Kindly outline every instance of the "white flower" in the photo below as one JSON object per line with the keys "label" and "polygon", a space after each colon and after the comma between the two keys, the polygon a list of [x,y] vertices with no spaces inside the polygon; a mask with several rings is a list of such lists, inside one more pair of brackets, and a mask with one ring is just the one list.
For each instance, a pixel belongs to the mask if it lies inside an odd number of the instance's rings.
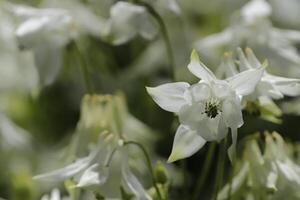
{"label": "white flower", "polygon": [[76,35],[73,26],[74,22],[69,12],[63,9],[39,9],[25,6],[10,4],[8,7],[14,15],[18,17],[20,23],[16,30],[16,35],[21,49],[29,49],[33,51],[36,65],[40,76],[40,81],[44,86],[52,83],[59,72],[61,61],[62,48]]}
{"label": "white flower", "polygon": [[[291,96],[295,96],[300,95],[300,81],[299,79],[287,78],[279,76],[272,75],[265,71],[253,94],[251,95],[253,99],[254,98],[258,99],[260,97],[268,97],[274,99],[279,99],[284,97],[284,95]],[[250,48],[246,48],[245,53],[246,51],[246,57],[244,54],[242,50],[238,48],[239,60],[239,67],[240,71],[242,71],[250,69],[254,69],[259,67],[262,65],[256,57],[253,52]]]}
{"label": "white flower", "polygon": [[227,135],[229,127],[231,130],[233,143],[229,150],[229,155],[231,159],[235,150],[237,135],[237,130],[243,123],[240,101],[240,96],[248,95],[253,92],[263,73],[263,68],[251,69],[224,80],[218,80],[215,76],[199,59],[197,53],[193,51],[188,69],[201,80],[197,83],[191,86],[187,83],[183,82],[169,83],[153,88],[147,88],[148,92],[160,107],[168,111],[173,112],[178,115],[180,123],[181,124],[177,130],[174,141],[171,155],[169,158],[169,162],[191,156],[204,145],[206,141],[222,140]]}
{"label": "white flower", "polygon": [[[257,85],[254,92],[250,95],[245,98],[251,100],[259,100],[263,102],[268,98],[275,99],[279,99],[284,97],[284,95],[291,96],[295,96],[300,95],[300,79],[287,78],[279,76],[272,75],[265,71],[261,79]],[[226,77],[234,76],[233,75],[238,73],[238,71],[242,72],[251,69],[256,69],[263,65],[267,64],[261,64],[254,54],[250,48],[245,48],[246,56],[244,53],[239,47],[237,51],[238,55],[238,66],[234,65],[234,61],[229,54],[225,55],[225,59],[219,68],[220,76],[223,76],[224,73]]]}
{"label": "white flower", "polygon": [[269,17],[271,14],[272,10],[270,5],[264,0],[252,0],[241,9],[241,14],[245,21],[246,22],[250,24],[255,23],[256,20],[259,20],[259,18]]}
{"label": "white flower", "polygon": [[[133,151],[130,151],[124,144],[123,138],[134,140],[140,140],[143,136],[142,144],[144,139],[153,140],[149,135],[147,127],[132,116],[127,111],[123,99],[119,96],[101,95],[86,95],[82,101],[81,114],[80,120],[78,124],[75,137],[70,147],[71,157],[76,158],[74,162],[62,168],[45,174],[39,175],[33,178],[48,181],[61,181],[72,178],[74,181],[74,187],[88,189],[88,190],[100,192],[101,195],[108,198],[120,198],[120,187],[128,193],[133,195],[137,200],[145,200],[150,198],[142,185],[131,171],[129,165],[129,160],[132,161],[139,171],[140,164],[133,159],[136,154],[132,155]],[[98,141],[95,145],[95,140],[98,136]],[[87,156],[83,157],[81,156],[88,152]],[[137,160],[141,161],[140,156]],[[142,129],[142,135],[140,135]]]}
{"label": "white flower", "polygon": [[[255,193],[255,197],[259,199],[264,199],[267,194],[272,194],[272,199],[297,199],[296,196],[299,197],[298,191],[300,184],[300,167],[296,164],[293,161],[287,150],[287,146],[284,142],[283,138],[277,133],[271,133],[273,134],[265,133],[265,141],[263,150],[261,150],[259,143],[254,137],[247,140],[244,151],[243,160],[241,160],[239,169],[234,177],[232,182],[231,195],[235,200],[236,194],[239,199],[243,199],[244,193],[239,195],[239,191],[244,191],[242,187],[247,187],[247,190],[251,193]],[[229,186],[227,183],[219,194],[217,199],[227,199],[229,191]]]}
{"label": "white flower", "polygon": [[245,6],[241,8],[239,17],[227,28],[222,32],[210,35],[196,42],[195,45],[198,50],[205,51],[209,48],[224,46],[230,50],[232,50],[243,45],[249,46],[264,55],[270,55],[273,60],[278,66],[274,66],[283,73],[287,73],[286,69],[280,68],[280,64],[284,64],[293,67],[300,64],[300,57],[295,46],[294,45],[300,42],[300,31],[281,29],[273,27],[271,22],[268,17],[270,16],[272,9],[266,0],[252,0],[245,5]]}
{"label": "white flower", "polygon": [[53,189],[51,192],[50,196],[47,194],[46,194],[41,197],[41,200],[61,200],[61,198],[60,191],[57,189]]}
{"label": "white flower", "polygon": [[150,15],[145,7],[122,1],[115,3],[111,8],[110,13],[110,17],[107,23],[108,27],[108,31],[107,36],[112,43],[116,45],[119,45],[127,42],[136,36],[139,35],[146,39],[151,39],[157,34],[157,30],[152,20]]}

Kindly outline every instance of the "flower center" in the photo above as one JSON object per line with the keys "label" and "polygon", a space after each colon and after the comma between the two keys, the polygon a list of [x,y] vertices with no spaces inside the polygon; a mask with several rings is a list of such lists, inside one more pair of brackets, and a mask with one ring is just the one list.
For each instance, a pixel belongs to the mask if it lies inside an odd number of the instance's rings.
{"label": "flower center", "polygon": [[205,109],[204,114],[205,112],[207,116],[211,118],[215,118],[219,113],[220,112],[221,112],[220,108],[220,104],[218,100],[215,100],[213,99],[205,103]]}

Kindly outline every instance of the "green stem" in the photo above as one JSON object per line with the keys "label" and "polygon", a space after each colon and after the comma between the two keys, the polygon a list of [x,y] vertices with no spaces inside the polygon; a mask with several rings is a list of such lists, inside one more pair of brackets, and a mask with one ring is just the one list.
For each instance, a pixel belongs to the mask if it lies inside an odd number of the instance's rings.
{"label": "green stem", "polygon": [[208,174],[211,167],[212,162],[216,147],[216,143],[214,142],[210,144],[206,158],[204,164],[203,169],[201,175],[201,176],[198,180],[196,184],[195,190],[194,191],[193,198],[191,199],[195,200],[199,199],[199,198],[201,192],[201,190],[204,184],[206,179],[207,179]]}
{"label": "green stem", "polygon": [[175,73],[175,63],[174,59],[173,52],[169,36],[166,26],[161,16],[155,10],[151,5],[145,2],[142,2],[138,0],[135,0],[136,4],[140,5],[145,7],[150,14],[155,18],[159,25],[162,36],[165,43],[165,45],[169,62],[170,78],[174,81],[176,80]]}
{"label": "green stem", "polygon": [[155,189],[158,196],[159,200],[163,200],[162,197],[162,196],[156,182],[156,178],[155,177],[153,168],[151,162],[150,158],[146,150],[143,146],[143,145],[137,142],[133,141],[126,141],[125,143],[124,141],[124,146],[129,145],[134,145],[140,148],[142,151],[146,159],[147,165],[149,169],[152,179],[153,185]]}
{"label": "green stem", "polygon": [[223,182],[224,168],[224,166],[226,154],[227,138],[225,138],[223,142],[221,144],[219,148],[219,155],[218,160],[216,180],[214,192],[214,200],[217,200],[219,189]]}
{"label": "green stem", "polygon": [[232,184],[235,168],[235,160],[232,164],[232,168],[229,179],[229,187],[227,196],[227,200],[230,200],[231,198],[232,188]]}
{"label": "green stem", "polygon": [[85,85],[85,86],[87,93],[92,94],[94,93],[92,84],[90,78],[89,79],[88,65],[83,55],[82,54],[78,45],[75,40],[74,44],[76,53],[76,54],[78,57],[78,59],[80,63],[81,70],[82,72]]}

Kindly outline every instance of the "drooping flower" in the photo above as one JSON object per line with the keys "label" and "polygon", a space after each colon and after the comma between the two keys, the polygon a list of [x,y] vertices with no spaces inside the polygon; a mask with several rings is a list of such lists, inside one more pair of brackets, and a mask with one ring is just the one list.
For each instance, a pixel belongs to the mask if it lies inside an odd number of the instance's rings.
{"label": "drooping flower", "polygon": [[[262,150],[259,144],[259,137],[247,138],[242,161],[237,162],[237,168],[236,173],[232,181],[231,191],[230,195],[232,199],[243,199],[247,197],[257,199],[264,199],[268,196],[272,196],[272,199],[298,199],[300,194],[298,190],[300,183],[300,167],[293,161],[293,157],[288,150],[287,145],[279,134],[275,132],[271,133],[265,133],[264,147]],[[218,195],[219,200],[228,198],[229,192],[229,184],[226,184]]]}
{"label": "drooping flower", "polygon": [[107,26],[108,26],[107,37],[109,41],[116,45],[124,44],[133,38],[138,35],[146,39],[152,39],[157,33],[157,29],[155,25],[152,20],[150,15],[145,7],[126,2],[120,1],[113,5],[110,10],[110,18],[108,19]]}
{"label": "drooping flower", "polygon": [[[270,60],[272,64],[272,67],[284,74],[289,74],[289,70],[284,69],[281,65],[292,67],[299,66],[300,62],[300,57],[295,46],[295,44],[300,42],[300,32],[295,30],[280,29],[273,26],[269,18],[273,10],[266,0],[251,0],[241,8],[238,16],[230,26],[220,33],[213,34],[199,40],[195,44],[196,48],[200,51],[216,47],[225,47],[229,50],[234,50],[238,47],[245,45],[250,47],[261,54],[265,56],[271,55]],[[294,72],[300,73],[299,72],[298,68],[289,68]]]}
{"label": "drooping flower", "polygon": [[[143,137],[149,142],[154,138],[148,137],[147,127],[132,116],[128,114],[121,96],[99,95],[86,95],[83,100],[81,110],[81,116],[79,121],[74,139],[70,146],[69,157],[73,162],[60,169],[55,170],[51,172],[36,176],[35,179],[54,182],[68,180],[72,178],[75,188],[83,188],[90,192],[95,191],[103,196],[107,198],[120,198],[123,191],[138,199],[143,200],[150,199],[150,197],[140,182],[131,170],[135,165],[144,170],[145,166],[140,165],[140,156],[137,161],[135,152],[123,145],[125,140],[140,140],[141,143],[146,142],[140,139]],[[149,143],[144,146],[150,147]]]}
{"label": "drooping flower", "polygon": [[208,141],[219,141],[226,137],[229,128],[231,129],[232,139],[232,145],[229,150],[229,155],[232,160],[234,154],[237,137],[237,129],[243,125],[243,121],[240,101],[242,96],[252,94],[264,71],[262,67],[255,69],[250,69],[225,80],[218,80],[215,76],[199,59],[197,53],[193,51],[188,69],[201,80],[197,84],[191,85],[185,82],[168,83],[157,87],[152,88],[148,87],[147,90],[157,104],[162,108],[170,112],[174,112],[179,118],[180,125],[177,130],[174,140],[172,152],[169,158],[169,162],[188,157],[197,151]]}
{"label": "drooping flower", "polygon": [[40,81],[42,85],[47,85],[53,82],[59,71],[61,63],[62,48],[77,34],[73,26],[74,22],[72,17],[68,11],[63,9],[41,9],[25,6],[9,4],[8,9],[19,19],[20,23],[16,30],[16,36],[18,40],[19,46],[22,49],[30,49],[34,54],[35,63],[40,77]]}
{"label": "drooping flower", "polygon": [[[261,79],[257,85],[253,93],[244,97],[243,100],[245,101],[247,109],[251,112],[255,112],[256,110],[260,114],[262,118],[276,123],[281,121],[277,118],[282,114],[280,109],[276,105],[273,101],[273,99],[280,99],[287,95],[292,97],[300,95],[300,79],[288,78],[273,75],[265,71]],[[253,52],[250,48],[246,48],[245,54],[239,47],[237,51],[238,57],[237,61],[235,61],[230,54],[225,55],[223,61],[218,70],[220,76],[230,77],[239,72],[242,72],[249,69],[257,69],[262,65]],[[237,65],[234,64],[237,62]]]}

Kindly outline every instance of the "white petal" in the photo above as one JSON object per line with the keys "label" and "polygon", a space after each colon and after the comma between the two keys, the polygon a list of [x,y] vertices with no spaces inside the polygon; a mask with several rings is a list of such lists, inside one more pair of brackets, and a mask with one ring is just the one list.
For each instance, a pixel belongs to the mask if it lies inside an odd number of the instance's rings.
{"label": "white petal", "polygon": [[[194,130],[198,130],[200,126],[201,127],[202,127],[201,122],[206,118],[206,114],[204,113],[205,109],[205,107],[204,103],[200,102],[199,103],[195,103],[191,105],[184,105],[180,110],[178,114],[180,123],[189,127]],[[208,134],[210,133],[205,133]]]}
{"label": "white petal", "polygon": [[60,200],[61,199],[60,196],[60,191],[57,189],[53,189],[51,193],[51,197],[50,200]]}
{"label": "white petal", "polygon": [[282,93],[282,94],[290,96],[296,96],[300,94],[300,80],[298,79],[288,78],[266,74],[264,77],[264,78],[272,83],[274,83],[274,87]]}
{"label": "white petal", "polygon": [[200,121],[198,126],[197,133],[197,134],[207,141],[219,141],[225,137],[227,135],[228,129],[223,120],[220,114],[218,114],[215,118],[211,118],[206,116],[201,122]]}
{"label": "white petal", "polygon": [[160,85],[161,86],[150,88],[152,87],[146,87],[147,91],[152,97],[155,102],[162,108],[170,112],[174,112],[177,113],[182,106],[187,103],[185,99],[184,98],[184,93],[189,86],[191,86],[187,83],[183,82],[177,82],[175,83],[171,83]]}
{"label": "white petal", "polygon": [[242,126],[243,125],[243,121],[242,110],[238,97],[235,97],[235,99],[227,99],[223,102],[222,107],[222,115],[227,126],[227,127],[234,128],[238,128]]}
{"label": "white petal", "polygon": [[234,63],[234,61],[232,57],[232,54],[227,52],[225,54],[224,52],[224,57],[222,63],[220,67],[222,67],[225,72],[226,78],[229,77],[233,76],[238,73],[237,68]]}
{"label": "white petal", "polygon": [[233,32],[232,29],[229,28],[219,33],[213,34],[208,36],[203,39],[200,40],[196,42],[195,47],[199,50],[205,49],[208,48],[218,47],[218,46],[227,44],[231,41],[233,36]]}
{"label": "white petal", "polygon": [[[243,164],[243,165],[239,171],[237,175],[235,175],[232,181],[231,192],[231,196],[237,192],[245,182],[245,181],[247,177],[248,172],[249,174],[249,163],[247,162]],[[218,195],[218,200],[223,200],[227,199],[229,191],[229,184],[226,184],[225,186]]]}
{"label": "white petal", "polygon": [[261,64],[257,58],[256,57],[252,50],[250,48],[246,48],[245,53],[246,51],[247,58],[249,63],[252,68],[258,68],[262,65]]}
{"label": "white petal", "polygon": [[110,19],[109,23],[110,27],[110,37],[113,43],[117,45],[123,44],[128,41],[134,37],[139,33],[147,39],[151,39],[157,32],[155,27],[151,21],[148,13],[144,7],[136,5],[131,3],[120,1],[113,6],[110,11]]}
{"label": "white petal", "polygon": [[229,158],[232,163],[235,161],[236,154],[236,150],[237,136],[237,128],[231,128],[232,142],[231,146],[228,149],[228,154]]}
{"label": "white petal", "polygon": [[128,164],[123,164],[122,169],[122,175],[124,187],[128,189],[130,192],[130,193],[134,194],[135,198],[139,200],[149,200],[151,199],[148,195],[144,188],[135,176],[130,170]]}
{"label": "white petal", "polygon": [[39,75],[40,81],[42,85],[48,85],[53,83],[59,72],[61,66],[61,62],[62,50],[60,47],[53,46],[50,44],[47,45],[45,44],[40,46],[39,46],[34,49],[35,55],[35,64],[36,64]]}
{"label": "white petal", "polygon": [[300,42],[300,31],[295,30],[279,29],[275,29],[282,34],[289,40],[292,42],[296,42],[296,43]]}
{"label": "white petal", "polygon": [[62,181],[76,175],[86,169],[90,164],[96,157],[100,153],[101,153],[101,147],[97,148],[91,152],[88,156],[81,158],[77,160],[73,163],[63,168],[47,173],[35,176],[34,179],[36,179],[48,181],[54,181],[54,182],[58,181]]}
{"label": "white petal", "polygon": [[262,18],[267,17],[271,15],[272,9],[270,5],[264,0],[250,0],[246,5],[242,7],[241,12],[241,14],[244,20],[248,23],[255,23],[256,20]]}
{"label": "white petal", "polygon": [[208,84],[204,82],[200,82],[200,83],[195,84],[188,88],[189,93],[191,98],[191,102],[196,102],[203,101],[209,98],[211,94],[211,90],[209,85]]}
{"label": "white petal", "polygon": [[213,80],[216,80],[216,78],[212,71],[203,64],[199,59],[197,52],[194,49],[191,55],[191,60],[188,66],[189,71],[199,78],[205,81],[207,81],[209,82]]}
{"label": "white petal", "polygon": [[264,72],[264,67],[261,67],[257,69],[251,69],[247,70],[235,75],[235,76],[228,78],[227,80],[232,88],[233,89],[235,90],[238,95],[242,95],[242,96],[251,94],[254,90],[256,86],[259,82]]}
{"label": "white petal", "polygon": [[189,157],[195,153],[200,149],[203,147],[206,142],[202,137],[196,134],[196,131],[193,131],[186,127],[187,126],[180,125],[177,130],[174,140],[172,150],[172,152],[168,160],[168,162],[173,162],[177,160]]}
{"label": "white petal", "polygon": [[252,68],[255,68],[255,65],[250,65],[250,64],[247,59],[244,53],[241,48],[238,48],[237,51],[238,52],[239,64],[240,71],[244,71]]}
{"label": "white petal", "polygon": [[80,188],[86,187],[90,187],[99,186],[105,183],[109,175],[109,169],[106,167],[100,167],[97,163],[92,165],[88,168],[87,168],[81,176],[77,185],[75,186],[78,187],[82,187]]}

